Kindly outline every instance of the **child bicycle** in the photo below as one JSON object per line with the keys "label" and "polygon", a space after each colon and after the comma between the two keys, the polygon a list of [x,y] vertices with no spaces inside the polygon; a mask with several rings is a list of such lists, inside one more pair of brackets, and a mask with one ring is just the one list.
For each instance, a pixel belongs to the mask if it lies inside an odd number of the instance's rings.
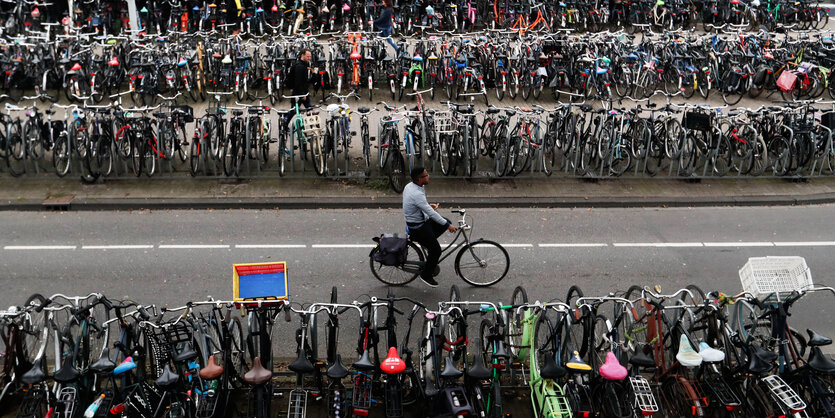
{"label": "child bicycle", "polygon": [[[472,286],[485,287],[498,283],[505,277],[509,269],[510,260],[507,251],[498,243],[480,238],[473,241],[467,231],[471,231],[471,226],[467,222],[465,209],[456,209],[451,212],[460,214],[461,218],[458,222],[459,230],[453,239],[442,251],[439,263],[458,251],[455,260],[455,271],[460,278]],[[423,270],[427,254],[425,250],[416,242],[409,238],[405,249],[407,255],[402,263],[392,265],[388,265],[375,261],[375,255],[378,251],[382,251],[379,244],[369,253],[371,269],[374,276],[383,283],[394,286],[404,286],[419,276]],[[381,237],[373,237],[374,242],[380,243]],[[459,237],[463,237],[463,241],[458,242]],[[395,235],[400,240],[403,236]]]}

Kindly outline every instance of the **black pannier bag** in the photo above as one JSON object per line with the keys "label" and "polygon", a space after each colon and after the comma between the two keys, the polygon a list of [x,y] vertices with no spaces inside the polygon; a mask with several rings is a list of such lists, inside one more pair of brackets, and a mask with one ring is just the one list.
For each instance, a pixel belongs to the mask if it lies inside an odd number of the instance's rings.
{"label": "black pannier bag", "polygon": [[379,239],[378,245],[372,253],[373,260],[387,266],[400,266],[404,264],[408,255],[408,236],[399,234],[382,234]]}

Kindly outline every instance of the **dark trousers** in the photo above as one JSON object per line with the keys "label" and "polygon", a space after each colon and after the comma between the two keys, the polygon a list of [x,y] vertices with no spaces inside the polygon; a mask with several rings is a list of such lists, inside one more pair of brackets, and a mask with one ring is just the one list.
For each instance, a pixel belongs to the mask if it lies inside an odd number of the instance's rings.
{"label": "dark trousers", "polygon": [[439,260],[442,250],[437,238],[441,236],[447,229],[447,226],[439,224],[430,219],[425,222],[420,228],[416,229],[410,228],[410,236],[413,241],[417,242],[428,251],[426,263],[421,275],[425,279],[431,279]]}
{"label": "dark trousers", "polygon": [[[308,109],[312,107],[311,102],[309,94],[308,96],[301,99],[299,99],[300,110],[304,111],[302,110]],[[294,110],[295,106],[295,103],[296,99],[292,99],[291,101],[291,105]],[[296,95],[295,92],[294,95]]]}

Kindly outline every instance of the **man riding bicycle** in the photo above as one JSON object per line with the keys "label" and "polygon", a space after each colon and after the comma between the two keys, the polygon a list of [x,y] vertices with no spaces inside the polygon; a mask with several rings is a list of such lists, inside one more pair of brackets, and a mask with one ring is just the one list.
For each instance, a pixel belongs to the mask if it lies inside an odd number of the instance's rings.
{"label": "man riding bicycle", "polygon": [[429,175],[423,167],[417,166],[410,171],[411,181],[403,190],[403,210],[408,232],[412,240],[418,243],[428,251],[426,263],[421,273],[421,280],[431,287],[437,287],[438,285],[434,278],[438,273],[438,263],[442,250],[437,238],[443,234],[445,230],[454,233],[458,231],[457,227],[451,224],[450,220],[441,216],[437,211],[438,204],[429,204],[426,198],[424,186],[429,183]]}

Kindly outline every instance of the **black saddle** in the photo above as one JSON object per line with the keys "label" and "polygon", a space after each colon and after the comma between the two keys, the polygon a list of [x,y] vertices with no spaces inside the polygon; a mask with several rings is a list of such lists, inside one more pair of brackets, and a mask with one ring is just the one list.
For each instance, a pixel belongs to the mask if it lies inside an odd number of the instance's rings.
{"label": "black saddle", "polygon": [[288,367],[291,371],[301,374],[311,373],[316,370],[314,366],[306,356],[304,350],[300,350],[297,359],[291,363]]}
{"label": "black saddle", "polygon": [[164,366],[163,372],[155,381],[156,385],[164,389],[172,386],[177,383],[179,379],[179,375],[175,373],[171,370],[170,364],[166,363]]}
{"label": "black saddle", "polygon": [[821,346],[828,345],[832,344],[832,339],[828,337],[822,335],[810,329],[806,329],[809,336],[808,345],[811,346]]}
{"label": "black saddle", "polygon": [[448,356],[445,360],[445,365],[443,370],[441,373],[441,377],[447,379],[455,379],[460,378],[464,373],[457,369],[454,363],[452,358]]}
{"label": "black saddle", "polygon": [[43,358],[38,358],[27,372],[22,375],[21,379],[24,383],[32,385],[40,383],[46,380],[47,374],[43,370]]}
{"label": "black saddle", "polygon": [[191,344],[187,344],[184,349],[177,354],[173,356],[173,360],[178,363],[186,362],[196,357],[197,353],[192,349]]}
{"label": "black saddle", "polygon": [[326,373],[329,378],[336,379],[341,379],[345,377],[350,374],[349,370],[346,368],[342,362],[341,355],[337,353],[335,362],[327,369]]}
{"label": "black saddle", "polygon": [[90,366],[92,370],[96,373],[101,374],[107,374],[111,372],[116,366],[114,362],[109,358],[109,348],[104,348],[101,355],[99,359]]}
{"label": "black saddle", "polygon": [[[476,350],[473,362],[473,366],[467,369],[466,373],[468,377],[478,380],[486,380],[491,378],[492,374],[483,364],[483,360],[481,350]],[[473,340],[476,347],[482,346],[479,338]]]}
{"label": "black saddle", "polygon": [[565,368],[557,364],[553,356],[549,355],[546,358],[545,366],[540,370],[540,374],[542,378],[547,379],[557,379],[564,376],[568,372]]}
{"label": "black saddle", "polygon": [[374,364],[372,364],[369,358],[369,354],[367,348],[363,353],[361,357],[357,362],[353,363],[353,367],[359,370],[370,370],[375,368]]}
{"label": "black saddle", "polygon": [[650,368],[651,367],[655,367],[656,365],[651,355],[646,354],[643,350],[639,350],[636,354],[630,357],[629,362],[631,364],[640,367]]}
{"label": "black saddle", "polygon": [[61,383],[69,383],[74,381],[80,376],[80,372],[75,368],[73,364],[73,360],[72,356],[67,356],[64,360],[61,367],[54,373],[53,377],[56,382]]}

